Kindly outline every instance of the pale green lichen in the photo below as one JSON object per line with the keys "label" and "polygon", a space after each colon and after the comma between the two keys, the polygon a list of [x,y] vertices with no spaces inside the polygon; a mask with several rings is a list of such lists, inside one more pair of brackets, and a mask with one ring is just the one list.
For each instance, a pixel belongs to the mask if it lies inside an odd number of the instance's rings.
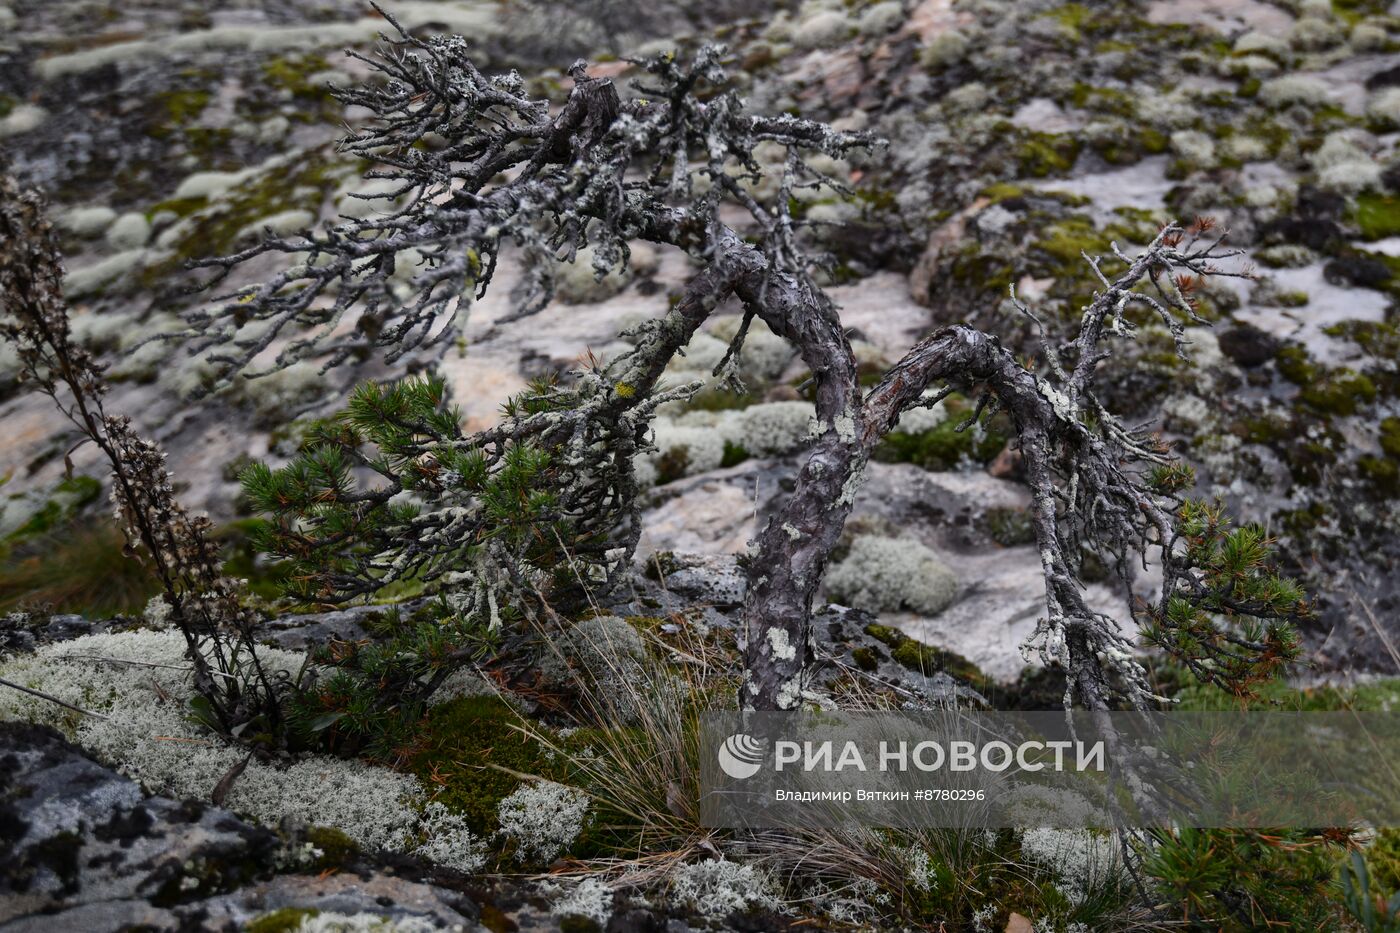
{"label": "pale green lichen", "polygon": [[676,903],[706,918],[717,920],[736,913],[743,914],[758,910],[777,911],[781,904],[778,888],[771,877],[758,866],[720,859],[679,865],[670,877],[671,894]]}
{"label": "pale green lichen", "polygon": [[796,647],[790,642],[786,630],[775,626],[768,630],[767,637],[773,657],[779,660],[790,661],[796,657]]}
{"label": "pale green lichen", "polygon": [[590,799],[582,791],[553,782],[524,783],[499,803],[498,816],[501,833],[515,843],[517,861],[547,864],[569,848],[585,829]]}
{"label": "pale green lichen", "polygon": [[846,605],[872,612],[898,611],[905,610],[931,615],[940,612],[952,603],[958,592],[957,579],[932,550],[916,540],[866,535],[855,537],[846,557],[832,568],[825,580],[826,591],[831,598]]}
{"label": "pale green lichen", "polygon": [[614,892],[607,883],[595,877],[585,877],[560,894],[546,888],[545,893],[551,897],[550,912],[559,918],[581,917],[594,922],[600,929],[606,926],[613,913]]}
{"label": "pale green lichen", "polygon": [[1315,77],[1307,75],[1286,75],[1265,82],[1259,87],[1258,97],[1268,106],[1277,108],[1296,105],[1312,108],[1319,107],[1328,100],[1328,87],[1326,83]]}
{"label": "pale green lichen", "polygon": [[[184,638],[175,630],[158,629],[89,635],[45,646],[0,664],[0,677],[100,715],[83,717],[51,702],[10,690],[0,690],[0,717],[51,725],[63,731],[79,745],[155,792],[181,798],[205,799],[229,771],[246,757],[246,749],[227,744],[198,727],[187,714],[193,693]],[[287,817],[340,829],[354,842],[366,848],[408,850],[425,845],[433,848],[436,830],[447,826],[443,820],[419,821],[427,797],[420,783],[409,775],[349,759],[310,755],[284,768],[252,759],[232,786],[224,802],[228,808],[272,827]],[[263,646],[258,653],[267,671],[295,676],[306,660],[301,654]],[[465,859],[467,848],[459,833],[444,843]]]}

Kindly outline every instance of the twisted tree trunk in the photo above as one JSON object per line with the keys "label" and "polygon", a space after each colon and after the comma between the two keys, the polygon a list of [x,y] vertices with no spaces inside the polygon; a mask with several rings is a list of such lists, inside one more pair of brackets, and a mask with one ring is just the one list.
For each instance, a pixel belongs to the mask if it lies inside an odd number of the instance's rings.
{"label": "twisted tree trunk", "polygon": [[[1034,376],[993,338],[966,326],[946,327],[917,344],[866,396],[860,390],[855,356],[831,301],[805,277],[772,270],[764,254],[726,226],[705,232],[711,265],[696,277],[671,315],[678,325],[659,361],[684,344],[718,303],[733,293],[777,335],[792,342],[815,377],[818,434],[791,494],[759,534],[744,607],[745,671],[740,700],[747,710],[792,710],[801,704],[804,673],[809,663],[811,609],[832,550],[838,542],[874,447],[897,425],[901,412],[917,403],[931,384],[945,382],[961,388],[986,387],[1011,416],[1028,462],[1035,499],[1035,528],[1048,579],[1064,599],[1079,600],[1077,589],[1057,571],[1061,554],[1049,462],[1051,442],[1062,421]],[[1074,693],[1089,708],[1106,708],[1109,690],[1087,644],[1076,644],[1070,631]],[[684,247],[695,245],[676,215],[648,230],[652,238]]]}
{"label": "twisted tree trunk", "polygon": [[[853,355],[837,324],[834,333],[815,326],[776,332],[795,340],[818,379],[817,415],[824,431],[799,474],[795,490],[760,534],[745,607],[746,669],[741,698],[746,708],[781,711],[799,706],[804,672],[809,660],[811,607],[830,553],[839,538],[873,448],[895,427],[902,412],[917,402],[931,384],[943,381],[962,388],[986,386],[1011,416],[1029,464],[1035,500],[1035,529],[1043,560],[1053,564],[1061,554],[1049,466],[1049,442],[1060,422],[1052,403],[1039,391],[1037,377],[1022,367],[995,339],[963,325],[946,328],[921,341],[863,398],[859,389]],[[1106,708],[1109,693],[1091,653],[1080,650],[1073,674],[1075,694],[1089,708]],[[835,320],[828,304],[809,305],[808,318]]]}

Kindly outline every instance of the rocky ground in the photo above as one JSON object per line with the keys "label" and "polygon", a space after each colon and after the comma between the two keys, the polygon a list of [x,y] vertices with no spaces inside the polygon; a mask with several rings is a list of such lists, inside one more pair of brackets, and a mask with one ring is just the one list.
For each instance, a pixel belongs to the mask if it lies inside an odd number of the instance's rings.
{"label": "rocky ground", "polygon": [[[322,924],[317,929],[401,931],[408,933],[448,930],[494,933],[499,930],[560,931],[571,915],[552,913],[548,899],[525,884],[505,882],[485,885],[464,874],[413,859],[361,853],[341,846],[323,829],[289,821],[274,829],[248,823],[226,809],[144,793],[139,785],[93,760],[50,729],[0,722],[0,790],[7,800],[0,812],[6,831],[0,845],[8,869],[0,888],[0,929],[11,931],[84,930],[290,930],[308,922]],[[693,928],[686,918],[623,902],[609,930],[682,932]]]}
{"label": "rocky ground", "polygon": [[[856,183],[856,198],[808,205],[835,257],[831,291],[873,369],[943,322],[968,319],[1033,352],[1038,341],[1004,302],[1007,285],[1055,322],[1066,321],[1092,284],[1079,250],[1140,243],[1162,219],[1215,215],[1262,273],[1206,296],[1213,327],[1193,327],[1194,365],[1179,365],[1149,326],[1136,354],[1117,361],[1119,402],[1128,413],[1158,419],[1202,475],[1201,492],[1223,496],[1245,518],[1268,524],[1318,596],[1320,615],[1308,638],[1320,674],[1393,668],[1375,627],[1394,628],[1397,597],[1385,571],[1395,560],[1394,291],[1400,229],[1390,170],[1400,103],[1385,6],[1216,2],[1091,5],[927,2],[778,9],[765,21],[690,23],[681,12],[630,20],[634,33],[609,40],[656,48],[665,36],[719,36],[734,46],[739,80],[758,109],[792,108],[879,133],[891,144],[843,172]],[[351,381],[383,374],[372,366],[326,379],[304,366],[191,402],[210,380],[209,365],[180,343],[148,339],[179,330],[178,312],[199,303],[182,263],[233,249],[264,229],[294,230],[319,217],[374,208],[349,196],[374,191],[330,145],[347,118],[326,90],[364,71],[341,50],[368,45],[384,22],[354,3],[239,4],[212,13],[168,4],[114,7],[88,2],[55,4],[5,18],[0,127],[19,176],[48,190],[68,230],[69,290],[90,343],[113,353],[114,410],[131,412],[162,437],[188,500],[234,519],[240,462],[287,454],[297,418],[332,409]],[[889,521],[880,532],[914,537],[937,552],[959,581],[948,608],[898,620],[1009,679],[1024,665],[1014,648],[1036,613],[1038,582],[1029,550],[1005,526],[1025,502],[984,445],[933,457],[937,471],[882,469],[861,510]],[[540,372],[567,371],[585,349],[608,354],[621,327],[653,314],[689,274],[684,258],[648,251],[628,275],[593,284],[586,273],[538,318],[507,323],[510,269],[472,313],[465,344],[445,361],[458,399],[473,426],[491,422],[501,400]],[[682,482],[658,482],[647,541],[649,549],[737,553],[780,486],[784,464],[752,461],[718,473],[698,450]],[[544,90],[559,84],[558,57],[584,51],[611,58],[595,14],[580,15],[564,37],[541,27],[548,10],[449,1],[403,4],[395,13],[408,28],[463,31],[491,67],[519,66]],[[2,407],[9,500],[0,528],[12,532],[54,496],[68,441],[53,429],[48,404],[9,387]],[[802,365],[780,355],[761,360],[754,393],[725,407],[796,399]],[[77,450],[73,462],[95,472],[91,451]],[[0,360],[0,384],[13,377],[13,364]],[[691,349],[698,373],[710,346]],[[1004,540],[985,534],[989,512]]]}
{"label": "rocky ground", "polygon": [[[735,882],[769,885],[766,877],[718,879],[687,898],[680,888],[660,901],[565,875],[558,880],[481,873],[480,840],[458,825],[439,831],[421,822],[402,837],[390,832],[409,812],[391,802],[398,793],[424,807],[434,785],[451,796],[455,782],[437,769],[420,780],[388,770],[313,755],[286,771],[242,761],[242,751],[217,748],[181,723],[187,683],[177,663],[182,647],[123,621],[92,623],[76,615],[6,619],[6,647],[17,662],[0,667],[7,680],[58,691],[93,707],[76,721],[55,702],[6,693],[0,714],[0,930],[363,930],[417,932],[430,930],[653,931],[785,929],[799,917],[767,897],[734,892]],[[618,661],[634,666],[642,651],[636,633],[648,631],[662,643],[686,630],[730,645],[743,577],[732,558],[700,556],[662,561],[607,603],[612,627],[595,626],[567,651],[612,694]],[[856,609],[832,608],[818,614],[813,697],[863,696],[907,708],[987,703],[975,686],[991,687],[965,662],[917,644]],[[278,617],[264,626],[264,663],[275,663],[333,639],[369,639],[377,608]],[[494,689],[477,674],[444,689],[433,710],[472,709]],[[482,779],[474,760],[444,766],[470,787]],[[551,706],[516,695],[522,713],[548,719]],[[452,741],[479,742],[469,720]],[[173,718],[149,719],[149,705],[164,706]],[[468,744],[486,762],[503,756]],[[541,664],[545,683],[560,674]]]}
{"label": "rocky ground", "polygon": [[[1299,679],[1346,682],[1399,673],[1400,449],[1400,12],[1381,0],[1144,0],[1068,3],[1039,0],[916,0],[696,5],[403,0],[388,7],[409,30],[461,32],[483,69],[519,69],[536,92],[560,98],[566,64],[588,55],[594,74],[629,76],[621,55],[717,39],[731,46],[735,81],[757,111],[791,110],[883,136],[889,145],[831,170],[851,182],[854,197],[806,199],[800,209],[832,260],[825,283],[872,374],[939,325],[968,320],[1032,357],[1045,341],[1006,300],[1012,286],[1055,335],[1073,325],[1095,282],[1083,256],[1143,246],[1168,219],[1214,216],[1258,278],[1225,280],[1200,296],[1205,325],[1190,327],[1193,362],[1178,360],[1165,329],[1145,322],[1136,346],[1108,363],[1108,400],[1123,414],[1157,424],[1199,474],[1199,494],[1221,497],[1241,519],[1265,524],[1317,603]],[[307,364],[211,393],[213,367],[181,333],[181,314],[206,300],[186,262],[234,251],[264,231],[293,232],[324,218],[373,210],[378,190],[333,143],[361,114],[342,108],[328,92],[366,72],[344,49],[367,50],[386,23],[366,4],[346,0],[198,3],[59,0],[0,8],[0,141],[15,175],[47,192],[63,231],[76,330],[110,362],[110,410],[130,414],[165,446],[183,498],[232,530],[246,517],[235,476],[249,458],[286,459],[307,419],[334,411],[353,382],[391,374],[373,361],[324,376]],[[907,699],[1010,697],[1035,676],[1018,650],[1044,604],[1016,455],[995,423],[961,434],[958,401],[908,419],[872,466],[826,591],[835,607],[822,616],[830,691],[853,680]],[[9,856],[35,868],[21,913],[42,907],[80,925],[98,909],[161,927],[246,920],[285,906],[373,914],[371,891],[433,925],[491,926],[491,896],[401,865],[365,861],[325,878],[294,864],[160,899],[166,863],[218,853],[231,863],[262,862],[301,839],[141,792],[48,733],[5,727],[16,787],[46,787],[44,820],[73,820],[78,850],[111,866],[91,894],[65,888],[72,851],[34,852],[70,830],[31,822]],[[744,397],[712,388],[658,420],[640,562],[655,578],[611,608],[624,618],[659,617],[700,606],[709,626],[729,625],[742,577],[733,563],[792,483],[807,426],[803,365],[769,333],[750,337]],[[562,269],[561,294],[537,317],[508,321],[512,272],[507,263],[441,364],[470,426],[491,424],[502,400],[537,375],[569,371],[586,351],[605,356],[626,346],[620,331],[663,310],[693,270],[685,257],[639,246],[630,271],[595,281],[583,263]],[[80,481],[64,478],[72,436],[56,427],[51,402],[17,386],[15,358],[0,347],[0,539],[27,561],[56,526],[98,527],[107,511],[81,475],[103,476],[90,447],[70,452]],[[675,379],[707,378],[738,318],[726,308],[675,366]],[[274,622],[282,647],[304,649],[313,624],[344,635],[353,617]],[[935,678],[897,661],[904,632],[940,652]],[[1123,595],[1104,582],[1090,583],[1090,602],[1123,617]],[[505,909],[520,929],[545,928],[556,919]],[[686,920],[637,917],[636,929],[670,929]],[[50,636],[13,633],[12,651]],[[0,587],[7,609],[24,596]]]}
{"label": "rocky ground", "polygon": [[[1159,421],[1202,475],[1201,492],[1223,496],[1245,518],[1268,524],[1318,595],[1320,614],[1309,638],[1318,672],[1341,674],[1394,667],[1375,628],[1394,627],[1397,597],[1385,571],[1394,561],[1397,428],[1394,410],[1393,254],[1400,256],[1400,213],[1389,189],[1400,101],[1384,6],[1221,2],[1096,5],[925,2],[773,11],[767,22],[692,23],[679,13],[634,21],[633,46],[659,46],[664,36],[717,34],[734,47],[739,78],[757,109],[791,108],[882,134],[890,146],[841,171],[856,182],[856,198],[808,205],[836,259],[830,291],[873,369],[943,322],[970,320],[1033,352],[1038,340],[1004,302],[1007,285],[1055,322],[1066,321],[1093,283],[1079,252],[1141,242],[1162,219],[1215,215],[1262,273],[1259,281],[1232,280],[1206,297],[1214,327],[1193,327],[1194,365],[1179,365],[1150,326],[1114,381],[1125,411]],[[325,379],[306,365],[192,403],[210,379],[209,365],[178,342],[148,339],[179,330],[178,312],[199,302],[182,262],[232,250],[264,229],[293,230],[336,212],[372,210],[373,187],[330,147],[345,114],[326,90],[364,72],[342,49],[367,45],[384,22],[355,4],[233,5],[219,12],[72,2],[6,18],[0,125],[19,176],[48,190],[69,232],[69,290],[90,343],[113,353],[114,410],[131,412],[160,435],[188,500],[234,519],[240,462],[287,454],[297,418],[332,409],[352,381],[384,374],[371,366]],[[882,528],[930,546],[957,577],[957,596],[938,613],[909,613],[899,623],[971,656],[998,678],[1013,678],[1024,664],[1013,648],[1034,620],[1039,585],[1031,553],[1010,528],[1025,499],[986,445],[934,457],[936,470],[882,468],[862,507]],[[470,424],[491,423],[502,399],[542,372],[567,371],[586,349],[606,356],[622,327],[653,314],[689,274],[683,257],[646,251],[629,274],[594,283],[584,271],[540,317],[508,323],[510,269],[473,311],[465,342],[445,363]],[[718,473],[698,449],[681,482],[657,482],[647,548],[736,554],[781,486],[784,465],[753,460]],[[395,13],[408,28],[463,31],[491,67],[520,66],[543,89],[558,85],[556,58],[598,41],[596,15],[557,39],[534,8],[447,1],[403,4]],[[2,405],[10,499],[0,529],[13,531],[53,497],[68,443],[53,427],[47,401],[10,390]],[[796,398],[802,365],[778,355],[759,361],[751,397],[719,402],[732,408]],[[694,374],[714,350],[691,348]],[[76,451],[73,462],[94,471],[91,451]],[[661,435],[687,451],[686,433]]]}
{"label": "rocky ground", "polygon": [[289,907],[354,915],[372,911],[394,919],[417,918],[436,926],[479,929],[480,907],[464,894],[408,879],[380,866],[364,866],[358,874],[320,874],[315,842],[293,829],[285,836],[245,822],[226,810],[146,795],[137,784],[98,764],[50,730],[6,722],[0,729],[0,760],[4,760],[6,894],[0,925],[7,930],[46,930],[60,924],[76,929],[214,927],[241,925]]}

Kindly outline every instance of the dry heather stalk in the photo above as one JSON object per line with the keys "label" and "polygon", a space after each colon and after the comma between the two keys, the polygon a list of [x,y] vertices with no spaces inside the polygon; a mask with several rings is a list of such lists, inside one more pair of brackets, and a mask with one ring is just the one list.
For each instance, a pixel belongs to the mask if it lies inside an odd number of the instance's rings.
{"label": "dry heather stalk", "polygon": [[259,663],[251,633],[255,615],[239,603],[239,583],[222,574],[220,554],[206,517],[189,515],[175,498],[163,452],[156,443],[137,434],[128,417],[107,414],[102,403],[107,390],[100,363],[73,339],[62,289],[63,268],[57,235],[44,215],[44,205],[38,193],[20,190],[12,177],[0,179],[0,298],[3,302],[0,335],[16,346],[25,379],[50,398],[84,438],[102,451],[112,471],[112,500],[130,551],[143,549],[161,586],[169,618],[185,636],[197,691],[208,703],[210,724],[229,737],[237,727],[263,715],[275,733],[280,720],[276,687]]}

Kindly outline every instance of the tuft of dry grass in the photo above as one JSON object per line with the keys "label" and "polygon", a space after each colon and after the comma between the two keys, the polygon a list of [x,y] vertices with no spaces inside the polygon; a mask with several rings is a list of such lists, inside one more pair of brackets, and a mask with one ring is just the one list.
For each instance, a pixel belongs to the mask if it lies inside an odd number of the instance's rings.
{"label": "tuft of dry grass", "polygon": [[700,825],[698,803],[700,795],[700,714],[736,705],[737,686],[721,674],[712,648],[688,630],[674,640],[664,640],[650,633],[642,633],[648,652],[641,663],[608,644],[590,645],[607,669],[573,672],[577,703],[570,712],[580,728],[566,740],[527,721],[520,726],[545,749],[568,760],[574,783],[593,798],[598,831],[606,838],[612,856],[591,861],[583,870],[605,873],[628,885],[643,885],[667,876],[676,865],[702,854],[718,855],[722,841],[715,832]]}
{"label": "tuft of dry grass", "polygon": [[82,614],[93,617],[140,613],[159,586],[148,567],[127,553],[122,533],[108,521],[90,523],[75,523],[30,540],[0,561],[0,612],[30,607]]}
{"label": "tuft of dry grass", "polygon": [[[566,736],[524,718],[517,728],[568,763],[568,782],[590,794],[596,826],[605,841],[605,855],[554,867],[554,875],[601,876],[613,887],[657,890],[666,886],[680,865],[719,857],[758,866],[782,888],[784,909],[800,916],[823,917],[838,925],[900,922],[930,929],[971,929],[972,916],[990,910],[1003,927],[1012,908],[1086,921],[1093,930],[1156,930],[1146,913],[1123,889],[1098,893],[1078,909],[1069,908],[1046,871],[1021,862],[1015,834],[971,827],[913,831],[877,829],[804,829],[752,831],[709,829],[699,823],[700,773],[700,720],[703,713],[738,708],[734,656],[677,619],[680,633],[664,635],[641,631],[647,650],[640,662],[621,645],[588,644],[601,670],[574,670],[571,703],[561,705],[580,727]],[[841,704],[847,708],[888,708],[889,696],[863,687],[857,678]]]}

